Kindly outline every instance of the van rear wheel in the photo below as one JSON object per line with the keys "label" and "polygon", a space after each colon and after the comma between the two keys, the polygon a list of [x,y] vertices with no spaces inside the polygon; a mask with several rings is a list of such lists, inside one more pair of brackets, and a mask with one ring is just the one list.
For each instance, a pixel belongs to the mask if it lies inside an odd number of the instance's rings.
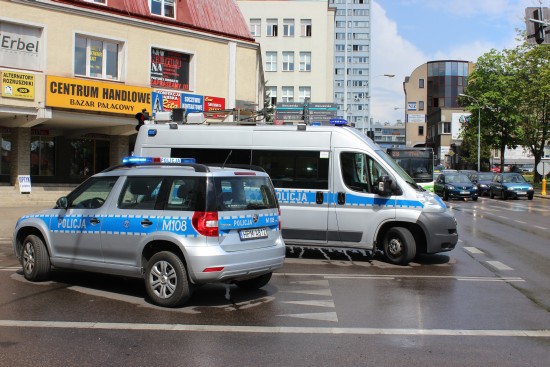
{"label": "van rear wheel", "polygon": [[261,288],[266,285],[270,280],[272,276],[272,273],[268,273],[263,275],[253,278],[241,281],[236,281],[235,283],[239,288],[244,289],[253,290]]}
{"label": "van rear wheel", "polygon": [[416,243],[414,237],[408,229],[401,227],[394,227],[389,230],[384,237],[383,242],[383,250],[386,258],[390,263],[398,265],[406,265],[416,256]]}
{"label": "van rear wheel", "polygon": [[190,298],[191,294],[186,268],[181,259],[173,253],[168,251],[162,251],[152,256],[148,262],[146,267],[145,280],[146,291],[154,304],[165,307],[174,307],[182,305]]}

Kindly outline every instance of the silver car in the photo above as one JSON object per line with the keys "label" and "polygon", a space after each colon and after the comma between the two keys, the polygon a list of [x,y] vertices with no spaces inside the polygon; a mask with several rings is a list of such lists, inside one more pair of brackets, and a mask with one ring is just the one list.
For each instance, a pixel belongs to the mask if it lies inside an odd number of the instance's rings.
{"label": "silver car", "polygon": [[182,163],[172,157],[168,162],[158,163],[146,158],[138,165],[133,158],[127,165],[117,166],[91,177],[65,197],[59,199],[55,208],[24,216],[17,222],[13,238],[13,250],[23,266],[24,277],[32,282],[47,279],[52,268],[76,269],[132,277],[144,277],[147,294],[151,301],[159,306],[174,307],[184,304],[191,297],[191,286],[215,282],[234,283],[243,288],[256,289],[268,284],[274,270],[282,267],[286,249],[281,236],[279,207],[271,180],[265,172],[246,169],[212,167],[198,164]]}

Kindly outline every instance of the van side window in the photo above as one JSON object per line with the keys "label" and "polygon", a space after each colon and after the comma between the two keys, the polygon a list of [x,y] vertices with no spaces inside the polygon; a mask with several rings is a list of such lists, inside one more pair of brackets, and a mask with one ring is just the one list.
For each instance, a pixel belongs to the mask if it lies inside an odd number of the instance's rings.
{"label": "van side window", "polygon": [[342,178],[346,186],[350,189],[354,191],[366,193],[375,193],[376,182],[380,176],[388,175],[387,171],[376,161],[366,154],[353,152],[345,152],[340,155],[340,163]]}

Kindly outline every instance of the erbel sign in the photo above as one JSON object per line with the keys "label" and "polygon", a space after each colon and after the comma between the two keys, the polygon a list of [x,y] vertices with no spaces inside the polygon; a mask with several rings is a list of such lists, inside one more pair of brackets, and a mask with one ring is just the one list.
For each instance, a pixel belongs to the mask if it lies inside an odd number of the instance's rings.
{"label": "erbel sign", "polygon": [[20,69],[37,70],[42,70],[42,58],[43,50],[41,37],[43,29],[14,23],[0,22],[0,66],[7,67],[12,67]]}

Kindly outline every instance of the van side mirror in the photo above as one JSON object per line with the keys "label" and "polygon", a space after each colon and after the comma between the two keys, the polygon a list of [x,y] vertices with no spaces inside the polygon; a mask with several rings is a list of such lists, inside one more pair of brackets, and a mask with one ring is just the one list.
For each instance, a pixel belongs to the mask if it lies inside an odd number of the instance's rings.
{"label": "van side mirror", "polygon": [[393,191],[393,180],[388,176],[380,176],[377,181],[376,193],[381,196],[391,196]]}
{"label": "van side mirror", "polygon": [[67,197],[63,196],[64,197],[60,197],[56,202],[56,209],[67,209],[68,207],[68,201]]}

